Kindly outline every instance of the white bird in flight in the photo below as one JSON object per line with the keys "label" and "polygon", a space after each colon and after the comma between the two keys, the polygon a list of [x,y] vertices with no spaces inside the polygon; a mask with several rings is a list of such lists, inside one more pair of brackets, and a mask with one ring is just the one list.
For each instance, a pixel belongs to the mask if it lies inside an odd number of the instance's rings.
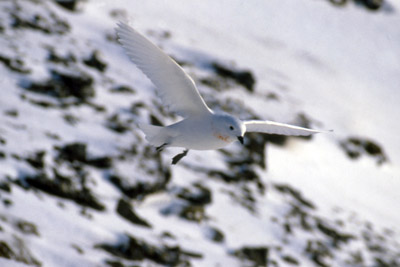
{"label": "white bird in flight", "polygon": [[243,121],[231,115],[224,113],[216,113],[208,107],[199,92],[193,80],[176,62],[150,41],[127,24],[120,22],[116,30],[119,41],[124,48],[126,53],[136,65],[152,82],[156,87],[158,94],[165,105],[182,117],[182,120],[166,127],[143,124],[138,125],[144,133],[148,142],[160,151],[167,147],[183,147],[184,151],[173,158],[172,164],[175,164],[186,155],[189,149],[198,150],[210,150],[222,148],[238,140],[243,144],[243,137],[246,132],[253,132],[297,136],[307,136],[321,131],[270,121],[253,120]]}

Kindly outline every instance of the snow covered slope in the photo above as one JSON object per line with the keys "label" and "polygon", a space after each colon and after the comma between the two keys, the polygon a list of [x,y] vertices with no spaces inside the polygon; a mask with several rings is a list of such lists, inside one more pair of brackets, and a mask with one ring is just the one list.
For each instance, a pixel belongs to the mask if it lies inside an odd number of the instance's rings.
{"label": "snow covered slope", "polygon": [[[0,214],[0,266],[363,266],[400,266],[399,224],[400,178],[399,106],[400,98],[400,2],[393,0],[386,0],[378,10],[367,9],[364,4],[371,1],[349,1],[344,5],[334,5],[329,1],[296,0],[244,1],[72,1],[18,0],[0,2]],[[136,125],[141,122],[169,124],[180,119],[162,107],[149,80],[131,63],[116,40],[114,29],[117,21],[127,21],[178,61],[193,78],[210,107],[230,112],[244,119],[261,118],[321,129],[334,129],[333,134],[321,134],[308,139],[253,134],[246,136],[244,146],[237,144],[220,151],[192,151],[176,166],[170,166],[171,159],[180,149],[168,149],[159,154],[147,144]]]}

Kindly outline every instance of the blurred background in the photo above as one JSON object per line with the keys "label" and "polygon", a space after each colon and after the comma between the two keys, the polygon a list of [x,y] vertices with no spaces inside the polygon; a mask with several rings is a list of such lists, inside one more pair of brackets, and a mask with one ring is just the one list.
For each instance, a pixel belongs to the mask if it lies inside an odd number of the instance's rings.
{"label": "blurred background", "polygon": [[[182,1],[7,0],[0,3],[0,266],[392,266],[400,266],[400,212],[400,149],[398,116],[400,112],[400,2],[395,0],[328,0]],[[191,75],[208,105],[244,119],[266,119],[318,129],[333,130],[331,134],[319,134],[307,139],[257,134],[246,135],[244,147],[237,142],[225,149],[213,151],[192,151],[175,166],[171,166],[171,158],[182,150],[173,148],[158,152],[147,143],[136,125],[141,122],[166,125],[181,119],[164,107],[156,95],[152,84],[130,61],[117,41],[114,28],[119,21],[126,22],[159,46]]]}

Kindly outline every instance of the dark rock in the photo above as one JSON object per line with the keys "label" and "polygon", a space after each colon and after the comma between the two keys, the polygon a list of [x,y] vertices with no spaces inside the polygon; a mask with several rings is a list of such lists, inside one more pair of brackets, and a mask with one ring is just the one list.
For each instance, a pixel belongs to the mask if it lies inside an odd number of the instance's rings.
{"label": "dark rock", "polygon": [[84,250],[79,246],[75,244],[71,244],[71,247],[75,249],[78,253],[82,255],[83,253],[84,255]]}
{"label": "dark rock", "polygon": [[58,147],[56,148],[59,152],[58,156],[58,160],[64,160],[72,163],[76,163],[76,162],[90,165],[99,168],[104,169],[112,167],[112,158],[107,156],[101,157],[92,157],[92,158],[87,155],[87,149],[86,144],[77,142],[78,143],[74,143],[68,144],[62,147]]}
{"label": "dark rock", "polygon": [[[383,5],[384,4],[384,0],[353,0],[353,1],[356,5],[365,7],[366,8],[371,11],[376,11],[380,9]],[[349,1],[347,0],[329,0],[329,2],[335,6],[342,7],[346,5]]]}
{"label": "dark rock", "polygon": [[12,250],[9,246],[5,241],[0,240],[0,257],[2,257],[8,259],[15,259],[16,257],[15,253]]}
{"label": "dark rock", "polygon": [[329,0],[333,5],[338,6],[343,6],[348,3],[346,2],[349,0]]}
{"label": "dark rock", "polygon": [[163,231],[165,232],[162,232],[160,236],[163,238],[173,239],[176,240],[176,237],[171,233],[167,231]]}
{"label": "dark rock", "polygon": [[132,104],[129,110],[132,114],[137,115],[141,114],[140,113],[140,109],[141,110],[146,108],[146,104],[142,102],[136,102]]}
{"label": "dark rock", "polygon": [[6,115],[12,117],[16,117],[14,118],[18,117],[19,114],[17,109],[9,109],[11,110],[7,110],[3,113]]}
{"label": "dark rock", "polygon": [[50,72],[52,73],[53,79],[57,81],[62,88],[63,93],[59,92],[61,97],[74,96],[80,99],[85,99],[94,96],[94,89],[91,87],[93,83],[93,78],[87,74],[82,72],[76,73],[66,73],[54,70]]}
{"label": "dark rock", "polygon": [[153,183],[149,183],[139,182],[133,185],[126,184],[124,178],[116,175],[111,175],[109,178],[111,182],[129,198],[142,200],[148,195],[164,190],[166,186],[170,179],[170,175],[169,173],[161,180]]}
{"label": "dark rock", "polygon": [[383,4],[384,1],[382,0],[355,0],[356,4],[357,3],[363,4],[367,9],[374,11],[379,10]]}
{"label": "dark rock", "polygon": [[120,199],[118,203],[116,211],[117,211],[117,213],[121,215],[121,216],[134,224],[140,225],[142,226],[151,228],[151,225],[145,220],[139,217],[133,210],[133,208],[131,204],[125,200],[124,199]]}
{"label": "dark rock", "polygon": [[55,104],[51,102],[43,100],[39,100],[29,99],[29,101],[31,104],[36,105],[43,108],[53,108],[57,107],[57,104]]}
{"label": "dark rock", "polygon": [[21,157],[18,155],[14,153],[10,155],[13,156],[11,157],[19,161],[21,160]]}
{"label": "dark rock", "polygon": [[116,86],[110,89],[110,92],[115,93],[119,93],[134,94],[135,92],[135,90],[128,86],[124,85],[119,85],[121,86]]}
{"label": "dark rock", "polygon": [[0,136],[0,143],[1,145],[5,145],[7,143],[6,139]]}
{"label": "dark rock", "polygon": [[104,169],[111,168],[113,163],[113,162],[112,158],[111,158],[107,156],[103,157],[91,158],[86,161],[87,164],[93,166],[97,168]]}
{"label": "dark rock", "polygon": [[355,236],[354,236],[350,234],[341,233],[337,230],[325,224],[322,220],[318,220],[317,224],[317,228],[324,234],[328,236],[328,237],[332,239],[333,246],[337,248],[343,243],[348,243],[350,240],[355,239]]}
{"label": "dark rock", "polygon": [[296,227],[300,226],[302,230],[307,231],[311,231],[313,230],[313,226],[314,218],[310,215],[308,210],[304,209],[304,206],[300,206],[296,204],[291,204],[291,208],[285,217],[286,221],[284,225],[287,231],[287,233],[291,233],[292,226]]}
{"label": "dark rock", "polygon": [[83,60],[84,64],[88,66],[96,69],[100,71],[100,72],[104,72],[105,68],[106,70],[107,65],[104,61],[100,60],[98,54],[99,53],[98,51],[94,51],[89,58]]}
{"label": "dark rock", "polygon": [[283,222],[283,227],[284,229],[286,234],[292,234],[293,232],[291,224],[287,222],[285,222],[284,224]]}
{"label": "dark rock", "polygon": [[245,145],[243,150],[238,154],[231,156],[227,160],[230,166],[233,167],[237,166],[248,165],[252,164],[257,165],[263,169],[266,169],[266,151],[265,153],[267,142],[270,140],[268,135],[251,133],[246,135],[245,140]]}
{"label": "dark rock", "polygon": [[201,253],[199,253],[192,251],[185,250],[181,250],[182,255],[183,255],[193,258],[201,259],[203,257]]}
{"label": "dark rock", "polygon": [[129,124],[125,122],[121,121],[118,114],[115,114],[113,115],[107,119],[107,125],[106,123],[107,128],[108,128],[118,133],[122,134],[130,130],[131,130],[131,128]]}
{"label": "dark rock", "polygon": [[11,193],[11,188],[10,184],[4,181],[1,181],[0,184],[0,190],[2,190],[8,193]]}
{"label": "dark rock", "polygon": [[181,207],[181,208],[178,215],[179,216],[182,218],[190,221],[199,222],[203,221],[206,217],[204,208],[203,206],[195,205],[185,205]]}
{"label": "dark rock", "polygon": [[[263,169],[267,169],[266,162],[267,162],[266,157],[266,150],[268,143],[272,143],[279,146],[284,146],[286,143],[289,137],[281,135],[267,134],[250,133],[246,134],[245,141],[245,148],[240,155],[235,155],[236,158],[240,156],[243,160],[238,160],[238,163],[253,164],[257,165]],[[231,164],[235,162],[230,160]]]}
{"label": "dark rock", "polygon": [[189,203],[185,202],[173,202],[169,204],[166,207],[162,208],[160,212],[164,215],[168,216],[171,215],[176,215],[183,219],[194,222],[198,222],[198,223],[206,219],[205,211],[203,206],[197,205],[190,205]]}
{"label": "dark rock", "polygon": [[[172,34],[170,31],[166,30],[157,31],[149,30],[147,33],[147,34],[152,35],[159,39],[167,39],[171,38]],[[170,53],[169,55],[174,61],[178,63],[178,65],[183,66],[191,65],[191,63],[189,62],[178,59],[172,55]]]}
{"label": "dark rock", "polygon": [[29,265],[38,266],[42,266],[42,263],[34,257],[22,239],[18,238],[17,236],[13,236],[13,242],[9,243],[4,242],[6,241],[0,240],[0,257],[6,258],[9,259]]}
{"label": "dark rock", "polygon": [[181,188],[178,193],[177,196],[182,199],[184,199],[189,202],[193,205],[206,205],[211,203],[212,201],[212,197],[210,189],[207,188],[200,184],[195,184],[194,187],[186,188]]}
{"label": "dark rock", "polygon": [[273,134],[262,134],[262,135],[266,142],[269,142],[279,146],[284,146],[286,143],[289,137],[288,136]]}
{"label": "dark rock", "polygon": [[254,266],[267,266],[268,262],[268,256],[269,248],[267,247],[243,247],[243,248],[236,250],[234,253],[235,256],[243,260],[249,260],[253,262],[254,262]]}
{"label": "dark rock", "polygon": [[224,192],[228,194],[232,199],[234,201],[243,207],[247,209],[250,213],[255,214],[256,212],[256,201],[253,195],[253,192],[245,185],[247,184],[242,184],[239,188],[239,190],[224,190]]}
{"label": "dark rock", "polygon": [[71,162],[77,161],[83,163],[87,162],[87,159],[86,144],[82,143],[72,143],[64,146],[60,148],[57,148],[59,152],[58,158],[64,160]]}
{"label": "dark rock", "polygon": [[358,137],[350,137],[345,140],[340,142],[340,146],[344,149],[347,155],[352,159],[356,159],[363,155],[367,155],[373,157],[376,161],[378,165],[382,164],[387,161],[387,157],[384,152],[382,147],[370,139]]}
{"label": "dark rock", "polygon": [[119,244],[114,245],[106,244],[102,244],[96,245],[96,247],[104,250],[117,257],[118,257],[130,260],[139,261],[146,259],[150,260],[161,265],[174,266],[180,265],[181,266],[187,266],[189,263],[186,257],[193,257],[198,258],[203,256],[197,253],[189,252],[183,250],[178,246],[164,246],[166,245],[160,247],[152,245],[142,240],[137,239],[131,236],[126,236],[126,241]]}
{"label": "dark rock", "polygon": [[288,194],[294,198],[300,204],[312,209],[315,209],[315,205],[310,201],[304,198],[301,193],[297,190],[293,188],[289,185],[281,184],[274,184],[274,188],[278,190],[279,192],[283,193]]}
{"label": "dark rock", "polygon": [[56,53],[54,49],[50,48],[49,51],[49,53],[47,59],[48,61],[59,64],[60,63],[66,66],[68,66],[68,65],[76,62],[76,58],[73,54],[69,53],[69,54],[65,56],[61,56]]}
{"label": "dark rock", "polygon": [[13,204],[12,200],[8,199],[3,199],[3,202],[4,206],[8,207],[12,205]]}
{"label": "dark rock", "polygon": [[26,161],[33,167],[40,170],[44,168],[45,166],[44,157],[46,153],[45,151],[38,151],[31,155],[26,158]]}
{"label": "dark rock", "polygon": [[138,161],[137,164],[141,170],[141,173],[145,173],[146,177],[146,181],[133,179],[131,177],[128,179],[118,175],[119,174],[111,174],[109,177],[110,181],[122,192],[128,197],[131,198],[140,200],[144,199],[147,195],[155,193],[165,189],[171,178],[171,174],[168,164],[166,167],[162,162],[160,154],[151,146],[146,146],[138,148],[135,144],[130,150],[126,150],[123,155],[123,158],[132,157],[132,160]]}
{"label": "dark rock", "polygon": [[107,266],[114,267],[125,267],[125,265],[119,261],[113,260],[106,260],[105,262]]}
{"label": "dark rock", "polygon": [[316,265],[321,267],[325,267],[332,266],[326,261],[333,258],[333,255],[328,246],[323,243],[322,241],[316,240],[308,240],[307,245],[305,252]]}
{"label": "dark rock", "polygon": [[109,31],[105,34],[105,38],[106,40],[115,44],[119,44],[117,45],[121,44],[118,42],[117,35],[116,36],[115,31]]}
{"label": "dark rock", "polygon": [[24,67],[24,63],[21,59],[17,58],[10,58],[4,55],[1,55],[0,53],[0,62],[1,62],[9,69],[16,72],[24,74],[27,74],[31,72],[31,70]]}
{"label": "dark rock", "polygon": [[383,155],[383,152],[381,147],[377,144],[370,140],[365,140],[364,143],[364,148],[367,153],[372,156]]}
{"label": "dark rock", "polygon": [[207,227],[205,230],[205,234],[207,238],[217,243],[223,243],[225,239],[223,232],[218,229],[214,227]]}
{"label": "dark rock", "polygon": [[280,99],[279,95],[273,92],[271,92],[267,94],[266,97],[269,101],[270,100],[279,101]]}
{"label": "dark rock", "polygon": [[258,181],[259,179],[258,175],[254,170],[249,168],[244,165],[243,164],[242,168],[238,168],[232,169],[228,172],[229,171],[213,170],[209,170],[207,174],[211,177],[215,177],[219,178],[228,183],[236,183],[245,181],[249,182],[250,181]]}
{"label": "dark rock", "polygon": [[228,83],[227,83],[219,78],[215,77],[208,77],[200,79],[200,83],[201,83],[206,86],[210,87],[218,91],[222,91],[224,89],[228,89],[229,87]]}
{"label": "dark rock", "polygon": [[93,84],[93,78],[87,74],[81,71],[67,72],[63,72],[56,70],[51,70],[51,78],[47,80],[39,82],[28,81],[21,83],[21,86],[27,90],[36,93],[48,95],[57,98],[61,100],[66,98],[73,97],[82,102],[86,101],[89,98],[94,96],[95,92],[92,86]]}
{"label": "dark rock", "polygon": [[47,137],[52,140],[56,141],[60,141],[61,139],[61,138],[58,134],[50,132],[45,132],[46,137]]}
{"label": "dark rock", "polygon": [[389,267],[400,266],[400,260],[393,259],[389,260],[383,258],[377,257],[375,257],[374,260],[376,265],[373,266],[385,267]]}
{"label": "dark rock", "polygon": [[197,172],[204,172],[208,177],[213,178],[220,179],[227,183],[233,184],[238,190],[224,190],[234,201],[246,208],[252,213],[256,212],[256,199],[254,196],[254,190],[246,184],[250,183],[254,183],[259,194],[264,194],[266,189],[266,188],[252,162],[245,158],[246,152],[242,153],[242,151],[238,157],[234,152],[233,154],[226,150],[219,150],[226,155],[227,159],[226,158],[227,168],[225,169],[216,169],[204,168],[200,166],[190,166],[190,168]]}
{"label": "dark rock", "polygon": [[0,151],[0,160],[7,158],[6,157],[6,155],[4,151]]}
{"label": "dark rock", "polygon": [[117,158],[120,160],[127,160],[128,157],[135,157],[138,153],[138,148],[136,144],[132,144],[130,147],[124,148],[121,149],[121,154],[116,157]]}
{"label": "dark rock", "polygon": [[127,12],[125,9],[112,9],[109,14],[110,16],[111,17],[120,21],[122,21],[122,20],[127,18],[128,17]]}
{"label": "dark rock", "polygon": [[80,121],[78,117],[71,114],[64,114],[63,117],[64,120],[69,124],[74,126],[75,125]]}
{"label": "dark rock", "polygon": [[295,258],[289,255],[284,255],[280,258],[282,258],[282,260],[288,264],[293,265],[300,265],[300,262]]}
{"label": "dark rock", "polygon": [[55,0],[53,1],[62,7],[70,11],[76,11],[78,6],[78,4],[83,0]]}
{"label": "dark rock", "polygon": [[89,189],[85,187],[78,190],[75,185],[72,183],[72,179],[61,175],[55,171],[55,176],[53,180],[49,178],[43,174],[31,177],[27,177],[23,180],[30,186],[52,195],[71,200],[78,204],[83,206],[92,208],[96,210],[101,211],[105,210],[105,206],[96,199],[91,193]]}
{"label": "dark rock", "polygon": [[[357,251],[349,254],[350,258],[347,262],[349,266],[365,266],[364,258],[363,257],[363,253],[362,255],[361,251]],[[393,266],[395,266],[394,264]]]}
{"label": "dark rock", "polygon": [[16,222],[16,226],[21,232],[25,234],[29,234],[33,235],[40,236],[36,225],[30,222],[25,221],[21,220]]}
{"label": "dark rock", "polygon": [[22,9],[21,11],[11,13],[11,17],[13,18],[12,26],[13,28],[28,29],[36,30],[42,32],[46,34],[57,34],[61,35],[67,33],[70,29],[70,25],[66,21],[61,19],[54,13],[48,11],[48,14],[31,14],[30,18],[26,18],[25,14],[19,14],[26,11]]}
{"label": "dark rock", "polygon": [[[391,229],[384,230],[383,233],[379,230],[374,230],[373,224],[367,222],[362,226],[361,233],[361,237],[363,241],[365,248],[366,249],[361,252],[365,255],[371,255],[376,263],[371,265],[375,266],[400,266],[399,249],[397,239],[397,235],[395,231]],[[394,247],[388,243],[395,241],[396,246]]]}
{"label": "dark rock", "polygon": [[102,113],[107,111],[107,109],[104,105],[98,104],[94,102],[89,100],[90,101],[85,101],[85,105],[86,104],[94,109],[98,112],[102,112]]}
{"label": "dark rock", "polygon": [[212,63],[212,67],[213,67],[217,74],[223,77],[232,79],[234,80],[238,83],[244,86],[248,91],[253,92],[254,88],[255,80],[251,72],[249,71],[240,71],[232,70],[228,68],[217,63]]}
{"label": "dark rock", "polygon": [[157,126],[163,126],[163,124],[155,115],[151,114],[150,117],[150,124]]}

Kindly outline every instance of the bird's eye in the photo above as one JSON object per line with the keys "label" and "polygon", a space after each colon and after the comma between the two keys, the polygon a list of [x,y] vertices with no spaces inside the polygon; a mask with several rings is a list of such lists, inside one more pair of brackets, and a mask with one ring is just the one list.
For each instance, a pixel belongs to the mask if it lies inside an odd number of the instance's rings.
{"label": "bird's eye", "polygon": [[234,129],[234,128],[235,127],[231,126],[229,127],[232,132]]}

